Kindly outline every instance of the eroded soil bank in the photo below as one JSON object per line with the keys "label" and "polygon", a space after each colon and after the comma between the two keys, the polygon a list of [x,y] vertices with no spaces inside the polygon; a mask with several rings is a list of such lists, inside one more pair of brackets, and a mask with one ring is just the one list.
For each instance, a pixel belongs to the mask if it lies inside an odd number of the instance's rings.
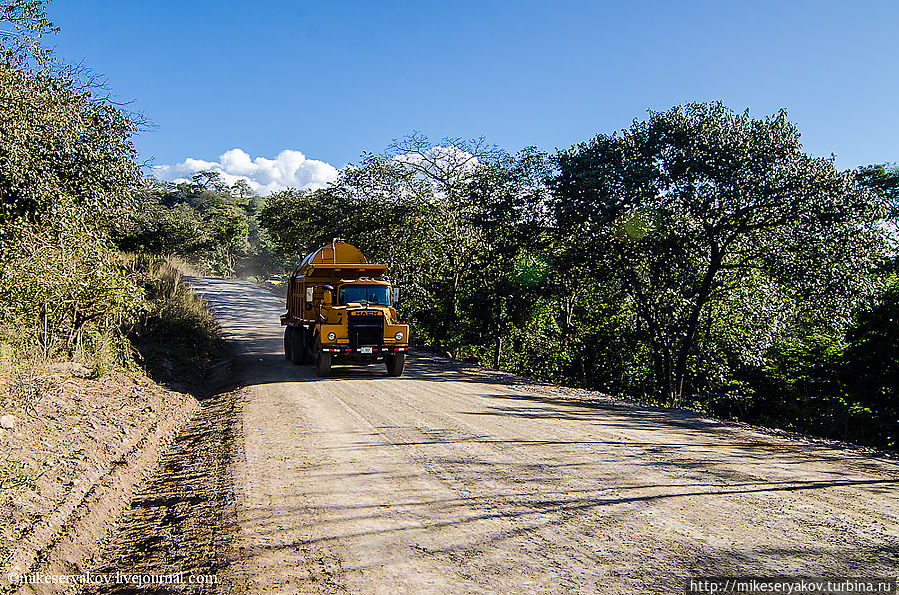
{"label": "eroded soil bank", "polygon": [[[5,464],[13,461],[22,480],[6,487],[0,498],[0,593],[17,588],[9,578],[31,573],[78,574],[96,565],[100,542],[107,538],[116,519],[126,507],[131,495],[148,476],[161,455],[199,407],[193,396],[164,388],[141,374],[114,371],[94,379],[92,371],[75,364],[65,363],[28,371],[28,377],[7,379],[20,388],[30,388],[32,393],[5,405],[5,414],[15,418],[11,427],[0,430],[0,453]],[[58,589],[39,585],[18,587],[20,592],[50,592]]]}

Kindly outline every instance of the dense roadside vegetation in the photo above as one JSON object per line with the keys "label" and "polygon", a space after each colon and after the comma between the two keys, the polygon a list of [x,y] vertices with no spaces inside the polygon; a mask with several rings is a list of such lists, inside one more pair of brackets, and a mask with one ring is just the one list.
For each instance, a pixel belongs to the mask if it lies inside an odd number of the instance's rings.
{"label": "dense roadside vegetation", "polygon": [[139,207],[131,217],[124,219],[114,235],[119,248],[132,252],[179,256],[189,260],[194,268],[204,274],[261,278],[284,268],[284,262],[274,255],[272,245],[258,223],[257,215],[264,201],[263,197],[255,196],[247,183],[243,179],[231,186],[224,184],[219,173],[212,171],[201,171],[194,175],[190,182],[175,184],[148,179],[135,189],[135,200]]}
{"label": "dense roadside vegetation", "polygon": [[[172,286],[173,271],[160,256],[129,254],[120,241],[122,223],[137,220],[145,207],[138,191],[143,185],[131,136],[138,130],[137,119],[110,101],[87,71],[58,63],[40,44],[41,38],[56,31],[46,18],[43,3],[35,0],[0,1],[0,243],[0,408],[6,400],[26,401],[39,390],[42,371],[52,360],[76,360],[101,375],[111,367],[135,368],[137,361],[150,368],[162,361],[185,359],[190,366],[214,353],[214,326],[184,291]],[[171,335],[174,330],[197,348],[160,350],[152,337]]]}
{"label": "dense roadside vegetation", "polygon": [[342,170],[337,181],[319,190],[290,189],[265,197],[255,196],[246,183],[224,184],[218,171],[202,171],[179,185],[141,178],[131,140],[136,122],[107,100],[95,96],[81,73],[58,65],[35,42],[51,29],[36,1],[3,2],[3,17],[20,28],[3,39],[0,178],[1,212],[0,329],[5,350],[34,357],[83,357],[102,365],[130,362],[135,336],[157,331],[167,309],[152,303],[169,292],[153,279],[163,257],[179,256],[206,274],[262,278],[289,271],[303,254],[338,236],[348,239],[374,260],[387,262],[403,290],[402,311],[413,325],[415,341],[452,354],[541,379],[695,409],[726,418],[771,425],[888,448],[897,448],[899,421],[896,224],[899,213],[899,169],[881,165],[846,171],[803,152],[798,131],[784,112],[762,118],[736,113],[719,103],[684,105],[650,115],[616,134],[602,134],[553,156],[530,147],[511,155],[480,140],[445,139],[436,143],[414,133]]}
{"label": "dense roadside vegetation", "polygon": [[129,205],[130,190],[140,179],[130,138],[135,131],[135,123],[108,101],[94,96],[79,72],[57,63],[39,45],[40,36],[53,30],[39,2],[6,2],[2,6],[4,29],[0,70],[0,126],[2,141],[0,148],[0,226],[0,329],[4,343],[22,357],[52,357],[58,354],[124,361],[127,352],[122,332],[140,309],[141,289],[125,258],[111,243],[108,232],[111,222],[121,218]]}

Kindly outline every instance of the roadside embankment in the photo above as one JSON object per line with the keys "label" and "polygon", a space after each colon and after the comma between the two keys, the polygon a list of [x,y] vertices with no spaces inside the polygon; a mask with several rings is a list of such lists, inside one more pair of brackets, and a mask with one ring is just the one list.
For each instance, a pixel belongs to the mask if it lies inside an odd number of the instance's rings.
{"label": "roadside embankment", "polygon": [[[178,269],[163,261],[151,262],[147,287],[148,309],[132,337],[137,365],[105,367],[66,361],[27,360],[7,349],[0,353],[0,503],[0,593],[46,593],[64,590],[52,577],[75,577],[110,569],[130,570],[135,563],[122,551],[123,536],[133,529],[135,510],[149,510],[147,493],[160,494],[160,476],[184,497],[195,498],[209,477],[215,484],[221,477],[224,439],[219,420],[228,418],[228,399],[216,396],[228,381],[231,358],[217,328],[200,301],[183,286]],[[210,493],[227,494],[218,484]]]}
{"label": "roadside embankment", "polygon": [[[42,384],[44,390],[31,401],[4,410],[15,419],[13,427],[0,430],[0,447],[5,465],[16,468],[19,480],[2,494],[0,513],[2,532],[0,539],[0,575],[3,592],[16,590],[9,579],[34,573],[76,575],[93,565],[101,546],[141,482],[149,475],[161,455],[200,406],[191,395],[165,389],[140,374],[127,374],[116,371],[97,379],[90,378],[88,370],[72,364],[56,364],[31,379]],[[20,585],[19,593],[54,591],[59,586]]]}

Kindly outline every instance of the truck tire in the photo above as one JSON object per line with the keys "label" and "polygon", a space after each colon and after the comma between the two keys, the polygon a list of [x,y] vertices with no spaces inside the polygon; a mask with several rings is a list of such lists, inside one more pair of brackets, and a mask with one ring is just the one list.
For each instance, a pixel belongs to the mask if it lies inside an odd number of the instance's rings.
{"label": "truck tire", "polygon": [[388,376],[398,377],[401,376],[404,370],[405,358],[405,353],[399,353],[392,355],[387,355],[385,358],[385,362]]}
{"label": "truck tire", "polygon": [[303,352],[302,337],[301,332],[298,328],[293,328],[291,334],[291,360],[294,365],[300,365],[302,362]]}
{"label": "truck tire", "polygon": [[319,337],[317,335],[314,346],[314,362],[316,374],[320,377],[327,377],[330,375],[331,367],[331,353],[323,353]]}
{"label": "truck tire", "polygon": [[287,326],[284,333],[284,347],[285,355],[286,359],[291,360],[291,342],[292,338],[291,327]]}

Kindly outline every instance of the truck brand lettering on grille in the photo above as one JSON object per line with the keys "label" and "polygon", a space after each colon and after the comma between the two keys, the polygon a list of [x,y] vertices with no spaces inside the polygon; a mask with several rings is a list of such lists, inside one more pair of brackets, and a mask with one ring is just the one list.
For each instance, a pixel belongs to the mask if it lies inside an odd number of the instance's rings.
{"label": "truck brand lettering on grille", "polygon": [[352,311],[348,314],[353,317],[358,316],[381,316],[383,312],[377,311],[360,311],[356,312]]}

